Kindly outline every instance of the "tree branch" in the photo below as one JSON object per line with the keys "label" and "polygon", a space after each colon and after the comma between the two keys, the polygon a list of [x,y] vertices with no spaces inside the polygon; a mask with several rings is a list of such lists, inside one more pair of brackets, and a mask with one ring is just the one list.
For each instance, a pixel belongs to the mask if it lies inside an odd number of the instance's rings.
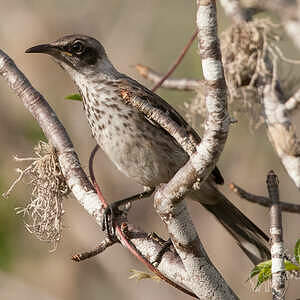
{"label": "tree branch", "polygon": [[295,130],[293,125],[287,115],[285,105],[281,99],[282,95],[278,91],[278,85],[273,86],[276,81],[275,75],[267,76],[267,75],[262,79],[264,83],[261,85],[262,93],[262,99],[265,118],[265,122],[267,126],[269,140],[270,140],[287,172],[296,185],[299,190],[300,188],[300,149]]}
{"label": "tree branch", "polygon": [[272,269],[272,300],[285,300],[285,275],[284,252],[283,237],[282,224],[281,211],[279,201],[278,179],[276,175],[273,171],[270,171],[267,177],[267,185],[270,199],[272,203],[270,214],[270,229],[271,239]]}
{"label": "tree branch", "polygon": [[73,261],[80,262],[87,259],[97,255],[101,253],[114,244],[115,244],[115,242],[106,238],[104,240],[99,243],[95,249],[82,253],[73,255],[72,258]]}
{"label": "tree branch", "polygon": [[292,111],[298,108],[300,103],[300,88],[297,92],[284,103],[286,111]]}
{"label": "tree branch", "polygon": [[220,274],[211,263],[200,241],[186,208],[185,202],[182,200],[185,194],[192,189],[193,186],[199,188],[200,186],[213,169],[218,158],[223,149],[227,136],[230,120],[227,112],[226,91],[226,85],[224,77],[218,38],[217,33],[216,10],[215,1],[201,1],[197,1],[198,6],[197,19],[199,48],[202,59],[202,66],[207,88],[206,104],[208,112],[208,118],[206,124],[206,128],[202,142],[197,145],[197,150],[194,154],[190,155],[190,159],[175,175],[167,185],[161,187],[154,196],[156,209],[159,214],[166,225],[174,246],[177,252],[180,256],[187,271],[190,275],[190,282],[194,291],[200,299],[236,299],[236,296],[226,283]]}
{"label": "tree branch", "polygon": [[[162,83],[161,87],[171,89],[182,90],[187,91],[191,90],[192,91],[200,87],[199,86],[199,85],[203,85],[203,81],[199,80],[184,78],[176,79],[172,78],[168,78]],[[139,64],[138,63],[135,67],[141,76],[142,76],[155,84],[155,85],[162,80],[163,76],[163,75],[160,74],[153,70],[149,67]]]}
{"label": "tree branch", "polygon": [[[300,91],[296,92],[294,96],[287,101],[285,101],[281,88],[277,72],[277,61],[271,57],[274,53],[272,48],[264,44],[264,50],[263,65],[259,67],[264,70],[258,77],[257,84],[260,88],[262,100],[264,120],[267,126],[267,131],[269,139],[278,155],[287,172],[298,188],[300,188],[300,143],[297,138],[295,129],[288,116],[290,111],[296,108],[299,102],[300,95]],[[291,28],[298,32],[291,34],[295,43],[299,43],[299,22],[298,17],[295,18],[295,13],[299,9],[296,4],[287,3],[283,0],[270,1],[268,0],[264,1],[252,0],[248,1],[252,6],[252,8],[243,8],[239,0],[222,0],[221,3],[226,13],[230,16],[234,18],[236,22],[250,21],[252,17],[251,15],[255,10],[268,9],[275,11],[283,18],[287,18],[289,22],[283,22],[286,29]]]}
{"label": "tree branch", "polygon": [[[230,189],[241,197],[241,198],[253,203],[256,203],[265,207],[271,207],[272,203],[270,199],[267,197],[252,194],[246,191],[240,187],[233,183],[230,184]],[[279,202],[280,207],[282,211],[284,211],[292,213],[300,213],[300,205],[284,202]]]}

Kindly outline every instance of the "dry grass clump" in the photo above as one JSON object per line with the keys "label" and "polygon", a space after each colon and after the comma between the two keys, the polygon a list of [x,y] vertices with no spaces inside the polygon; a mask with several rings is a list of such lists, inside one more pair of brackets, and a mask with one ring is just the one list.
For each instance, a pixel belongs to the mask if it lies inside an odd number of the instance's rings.
{"label": "dry grass clump", "polygon": [[[286,59],[283,55],[277,44],[280,39],[279,32],[279,25],[273,24],[269,19],[258,19],[250,22],[246,22],[235,24],[221,34],[221,47],[225,76],[228,88],[229,95],[228,99],[230,110],[235,116],[238,113],[245,113],[249,119],[252,128],[257,128],[263,121],[261,105],[258,87],[260,80],[266,76],[272,76],[274,83],[278,79],[278,74],[279,62],[297,63],[298,62]],[[185,108],[187,111],[187,117],[193,126],[197,126],[194,114],[198,114],[204,119],[206,112],[204,97],[205,93],[204,89],[199,89],[194,99],[189,103],[185,103]]]}
{"label": "dry grass clump", "polygon": [[29,203],[24,207],[16,208],[16,212],[23,215],[25,222],[25,226],[28,231],[36,236],[40,240],[52,243],[52,248],[55,249],[62,236],[62,230],[63,226],[62,217],[64,213],[62,203],[63,197],[67,195],[69,190],[61,171],[56,152],[53,146],[41,141],[34,149],[34,157],[30,158],[14,158],[18,161],[25,162],[23,161],[31,162],[29,166],[24,169],[18,169],[19,175],[8,191],[3,196],[7,197],[14,188],[17,183],[24,179],[29,179],[29,184],[32,188],[32,195]]}
{"label": "dry grass clump", "polygon": [[269,19],[260,19],[250,22],[237,24],[231,27],[221,35],[221,48],[226,80],[229,93],[229,103],[233,113],[247,113],[251,127],[258,127],[263,121],[261,114],[261,105],[257,87],[259,80],[268,74],[270,69],[266,64],[268,60],[276,70],[278,58],[277,49],[278,51],[277,43],[280,39],[278,32],[279,26],[274,24]]}
{"label": "dry grass clump", "polygon": [[156,281],[161,281],[161,278],[158,276],[154,274],[150,274],[145,272],[133,269],[131,271],[130,269],[131,276],[130,274],[129,279],[136,279],[138,281],[146,279],[150,279]]}

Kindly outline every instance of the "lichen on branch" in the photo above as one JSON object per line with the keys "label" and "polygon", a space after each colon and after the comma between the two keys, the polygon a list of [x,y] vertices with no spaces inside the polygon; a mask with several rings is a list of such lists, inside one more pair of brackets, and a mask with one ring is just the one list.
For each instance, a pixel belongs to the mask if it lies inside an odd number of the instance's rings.
{"label": "lichen on branch", "polygon": [[25,227],[28,231],[36,236],[40,240],[51,243],[52,249],[56,248],[62,236],[63,222],[63,198],[69,193],[69,189],[66,183],[59,164],[57,155],[54,147],[46,142],[40,141],[34,149],[34,156],[29,158],[22,158],[14,157],[19,162],[30,162],[29,166],[23,169],[18,169],[19,176],[13,183],[10,188],[3,196],[8,197],[19,181],[28,179],[28,183],[31,187],[31,197],[28,204],[24,207],[20,207],[16,208],[16,213],[23,215],[25,222]]}

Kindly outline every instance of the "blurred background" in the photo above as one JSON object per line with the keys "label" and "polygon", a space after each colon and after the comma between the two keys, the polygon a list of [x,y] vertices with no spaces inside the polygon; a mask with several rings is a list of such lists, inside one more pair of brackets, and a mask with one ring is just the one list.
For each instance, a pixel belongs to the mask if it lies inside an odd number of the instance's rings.
{"label": "blurred background", "polygon": [[[158,1],[88,0],[84,1],[56,0],[49,1],[27,0],[2,1],[0,16],[0,48],[11,56],[32,83],[48,100],[69,133],[85,169],[90,152],[95,144],[91,136],[81,103],[65,100],[65,96],[76,93],[76,89],[67,75],[48,56],[24,54],[25,50],[34,45],[55,40],[65,34],[79,33],[91,35],[102,42],[116,67],[150,87],[138,74],[133,66],[139,62],[164,73],[177,57],[195,29],[195,1],[171,0]],[[25,299],[55,300],[64,299],[144,299],[178,299],[189,298],[166,284],[146,280],[138,282],[128,279],[130,269],[146,270],[141,264],[118,244],[96,257],[78,264],[71,261],[71,255],[94,247],[104,236],[92,219],[71,196],[64,201],[65,217],[64,237],[55,252],[50,253],[51,246],[36,239],[25,230],[22,217],[16,216],[14,208],[25,205],[30,198],[30,188],[24,183],[19,184],[9,199],[0,199],[0,299]],[[299,192],[286,174],[266,136],[264,125],[251,134],[246,116],[240,115],[237,123],[232,126],[225,150],[218,164],[227,182],[222,189],[229,199],[264,230],[268,233],[269,215],[268,209],[241,200],[229,191],[228,184],[233,182],[256,194],[266,195],[266,174],[271,168],[279,175],[281,200],[299,204]],[[262,287],[259,292],[252,292],[252,286],[246,280],[252,266],[224,229],[198,203],[189,203],[189,208],[201,239],[210,257],[234,291],[243,299],[270,299],[269,287]],[[0,137],[1,141],[0,172],[0,192],[5,192],[16,176],[15,168],[25,166],[12,160],[13,155],[24,157],[32,155],[32,148],[44,137],[39,127],[4,81],[0,79]],[[100,151],[96,160],[97,178],[104,194],[109,201],[117,200],[141,191],[140,187],[122,175]],[[130,221],[137,223],[149,232],[154,231],[166,236],[163,225],[154,212],[152,198],[135,203],[130,214]],[[174,76],[201,78],[200,60],[195,42]],[[299,236],[299,215],[283,213],[284,238],[287,249],[291,254],[294,245]],[[193,93],[168,91],[160,89],[158,93],[184,114],[183,103],[192,99]],[[280,43],[287,57],[299,59],[299,53],[287,38]],[[287,299],[294,299],[300,296],[300,286],[298,280],[290,280],[288,284]],[[220,7],[218,17],[221,33],[231,22]],[[293,121],[299,130],[300,120],[296,114]]]}

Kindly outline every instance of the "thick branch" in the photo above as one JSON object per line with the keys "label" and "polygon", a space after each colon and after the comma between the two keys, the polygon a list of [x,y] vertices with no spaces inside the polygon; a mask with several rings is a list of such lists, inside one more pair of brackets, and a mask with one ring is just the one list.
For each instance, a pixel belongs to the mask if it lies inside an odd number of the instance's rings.
{"label": "thick branch", "polygon": [[300,187],[300,151],[299,142],[297,139],[295,130],[287,115],[286,109],[284,104],[281,100],[280,95],[275,89],[272,79],[266,76],[265,83],[262,88],[263,90],[262,95],[263,105],[265,116],[265,121],[267,125],[268,136],[284,166],[289,175],[296,185],[299,190]]}
{"label": "thick branch", "polygon": [[[231,183],[230,186],[231,190],[239,195],[241,198],[253,203],[256,203],[265,207],[270,207],[272,204],[271,200],[267,197],[251,194],[235,184]],[[292,213],[300,213],[300,205],[284,202],[279,202],[280,207],[282,211],[284,211]]]}
{"label": "thick branch", "polygon": [[210,262],[200,241],[186,208],[185,202],[181,201],[186,193],[191,190],[193,186],[199,188],[201,184],[211,172],[219,156],[223,149],[227,136],[228,129],[230,121],[227,112],[226,89],[217,34],[216,12],[215,1],[198,1],[197,24],[199,32],[198,36],[200,53],[202,57],[202,66],[207,88],[206,102],[208,114],[204,136],[202,141],[197,147],[197,151],[190,156],[190,160],[175,175],[168,184],[160,188],[155,195],[155,205],[157,211],[167,226],[168,231],[177,252],[180,256],[186,269],[190,276],[190,282],[193,286],[193,291],[197,294],[200,299],[237,299],[232,291],[228,286],[220,274]]}
{"label": "thick branch", "polygon": [[[199,80],[184,78],[176,79],[168,78],[162,83],[162,87],[164,88],[182,90],[188,91],[190,90],[194,90],[199,88],[199,85],[203,85],[203,81]],[[159,81],[160,82],[163,77],[164,76],[160,74],[148,67],[140,64],[139,64],[135,66],[140,75],[152,82],[156,85]]]}
{"label": "thick branch", "polygon": [[123,100],[145,114],[150,119],[157,123],[174,137],[182,147],[191,157],[189,161],[175,175],[168,184],[160,188],[155,195],[155,201],[156,209],[166,224],[174,245],[181,258],[190,277],[190,285],[195,293],[202,299],[221,299],[225,298],[232,299],[237,298],[209,260],[198,237],[197,233],[186,209],[185,202],[181,201],[185,194],[194,188],[200,188],[200,186],[213,169],[226,141],[230,120],[227,112],[226,89],[217,34],[215,2],[211,1],[207,6],[207,1],[200,1],[197,20],[200,40],[199,47],[203,58],[202,65],[207,88],[207,96],[206,100],[208,112],[208,118],[203,141],[199,144],[199,139],[194,136],[192,131],[185,127],[180,127],[170,116],[146,101],[129,93],[122,95]]}

